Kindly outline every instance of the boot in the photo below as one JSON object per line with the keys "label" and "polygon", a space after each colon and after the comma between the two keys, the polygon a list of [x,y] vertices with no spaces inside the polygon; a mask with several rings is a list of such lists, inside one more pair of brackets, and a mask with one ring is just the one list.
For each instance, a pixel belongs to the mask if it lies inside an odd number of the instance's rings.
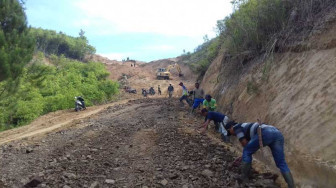
{"label": "boot", "polygon": [[239,183],[247,183],[249,180],[249,178],[251,170],[251,165],[252,167],[251,163],[242,162],[241,169],[241,174],[238,178]]}
{"label": "boot", "polygon": [[288,184],[288,188],[294,188],[295,187],[294,180],[292,176],[291,172],[285,172],[287,173],[282,173],[282,175],[287,183]]}

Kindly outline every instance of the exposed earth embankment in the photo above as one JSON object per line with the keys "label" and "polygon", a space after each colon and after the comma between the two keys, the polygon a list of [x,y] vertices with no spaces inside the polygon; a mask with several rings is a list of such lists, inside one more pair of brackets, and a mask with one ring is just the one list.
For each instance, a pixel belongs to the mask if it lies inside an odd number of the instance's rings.
{"label": "exposed earth embankment", "polygon": [[[202,87],[209,93],[213,94],[220,105],[219,109],[240,122],[254,122],[258,118],[267,123],[275,126],[283,132],[286,140],[286,157],[297,181],[302,184],[324,187],[336,187],[336,136],[336,59],[336,23],[335,18],[331,18],[325,24],[325,29],[312,32],[311,36],[306,40],[295,45],[283,52],[275,52],[255,58],[247,62],[240,58],[232,59],[228,58],[223,55],[218,56],[206,73],[202,82]],[[263,161],[267,161],[275,170],[276,168],[269,152],[266,157],[258,156]]]}

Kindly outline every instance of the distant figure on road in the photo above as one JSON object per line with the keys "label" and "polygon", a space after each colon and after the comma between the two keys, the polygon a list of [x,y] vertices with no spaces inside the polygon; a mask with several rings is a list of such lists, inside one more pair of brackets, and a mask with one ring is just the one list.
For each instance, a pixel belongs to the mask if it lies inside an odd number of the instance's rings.
{"label": "distant figure on road", "polygon": [[169,84],[168,89],[169,98],[171,98],[173,94],[174,88],[171,84]]}
{"label": "distant figure on road", "polygon": [[182,82],[179,83],[179,84],[182,88],[182,95],[180,99],[179,98],[181,105],[184,105],[183,100],[185,100],[188,104],[190,106],[192,105],[190,100],[188,98],[188,91],[186,87],[184,86]]}
{"label": "distant figure on road", "polygon": [[158,85],[158,95],[161,95],[161,92],[160,85]]}

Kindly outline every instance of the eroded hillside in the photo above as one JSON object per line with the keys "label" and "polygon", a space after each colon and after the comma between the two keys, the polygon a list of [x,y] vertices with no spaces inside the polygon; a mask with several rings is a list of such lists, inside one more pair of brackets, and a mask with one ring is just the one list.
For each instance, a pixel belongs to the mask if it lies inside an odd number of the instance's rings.
{"label": "eroded hillside", "polygon": [[[283,132],[286,140],[286,157],[297,181],[302,184],[325,187],[334,187],[336,183],[335,176],[336,158],[336,129],[335,125],[336,119],[336,26],[335,15],[331,14],[324,23],[323,29],[318,28],[312,31],[308,39],[290,47],[285,51],[266,54],[246,62],[243,58],[229,58],[224,55],[220,55],[215,59],[206,73],[202,82],[202,87],[209,93],[213,94],[219,103],[220,111],[224,112],[240,122],[252,122],[259,118],[266,123],[274,125]],[[275,170],[276,168],[269,152],[265,157],[259,156],[260,161],[267,161]]]}

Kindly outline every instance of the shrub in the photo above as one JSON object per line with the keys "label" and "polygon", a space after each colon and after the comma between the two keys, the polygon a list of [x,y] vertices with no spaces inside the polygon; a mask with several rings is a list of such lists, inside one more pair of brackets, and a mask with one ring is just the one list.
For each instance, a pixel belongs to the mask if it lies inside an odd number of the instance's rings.
{"label": "shrub", "polygon": [[82,34],[77,37],[72,37],[65,34],[61,32],[57,33],[56,31],[50,30],[46,30],[39,28],[32,28],[30,32],[32,36],[36,39],[36,46],[37,50],[42,52],[45,54],[50,55],[54,54],[58,56],[64,55],[66,57],[79,60],[83,60],[86,55],[93,54],[95,53],[95,48],[89,44],[87,38]]}
{"label": "shrub", "polygon": [[228,17],[223,20],[223,22],[218,22],[217,29],[222,31],[221,35],[224,35],[225,40],[224,45],[228,50],[231,55],[238,54],[246,50],[258,52],[262,49],[275,34],[282,30],[287,23],[289,12],[287,5],[284,0],[247,0],[241,1],[234,1],[234,5],[236,6],[236,10]]}
{"label": "shrub", "polygon": [[[46,113],[58,110],[73,108],[75,100],[74,99],[75,96],[83,96],[88,106],[111,99],[113,95],[117,94],[119,85],[117,83],[107,79],[108,73],[103,65],[99,63],[88,63],[86,64],[61,57],[57,58],[55,55],[50,63],[57,64],[57,67],[44,65],[41,63],[37,63],[24,69],[22,76],[20,77],[21,83],[16,93],[0,99],[0,130],[4,130],[9,128],[26,124]],[[6,83],[0,82],[0,91]]]}

